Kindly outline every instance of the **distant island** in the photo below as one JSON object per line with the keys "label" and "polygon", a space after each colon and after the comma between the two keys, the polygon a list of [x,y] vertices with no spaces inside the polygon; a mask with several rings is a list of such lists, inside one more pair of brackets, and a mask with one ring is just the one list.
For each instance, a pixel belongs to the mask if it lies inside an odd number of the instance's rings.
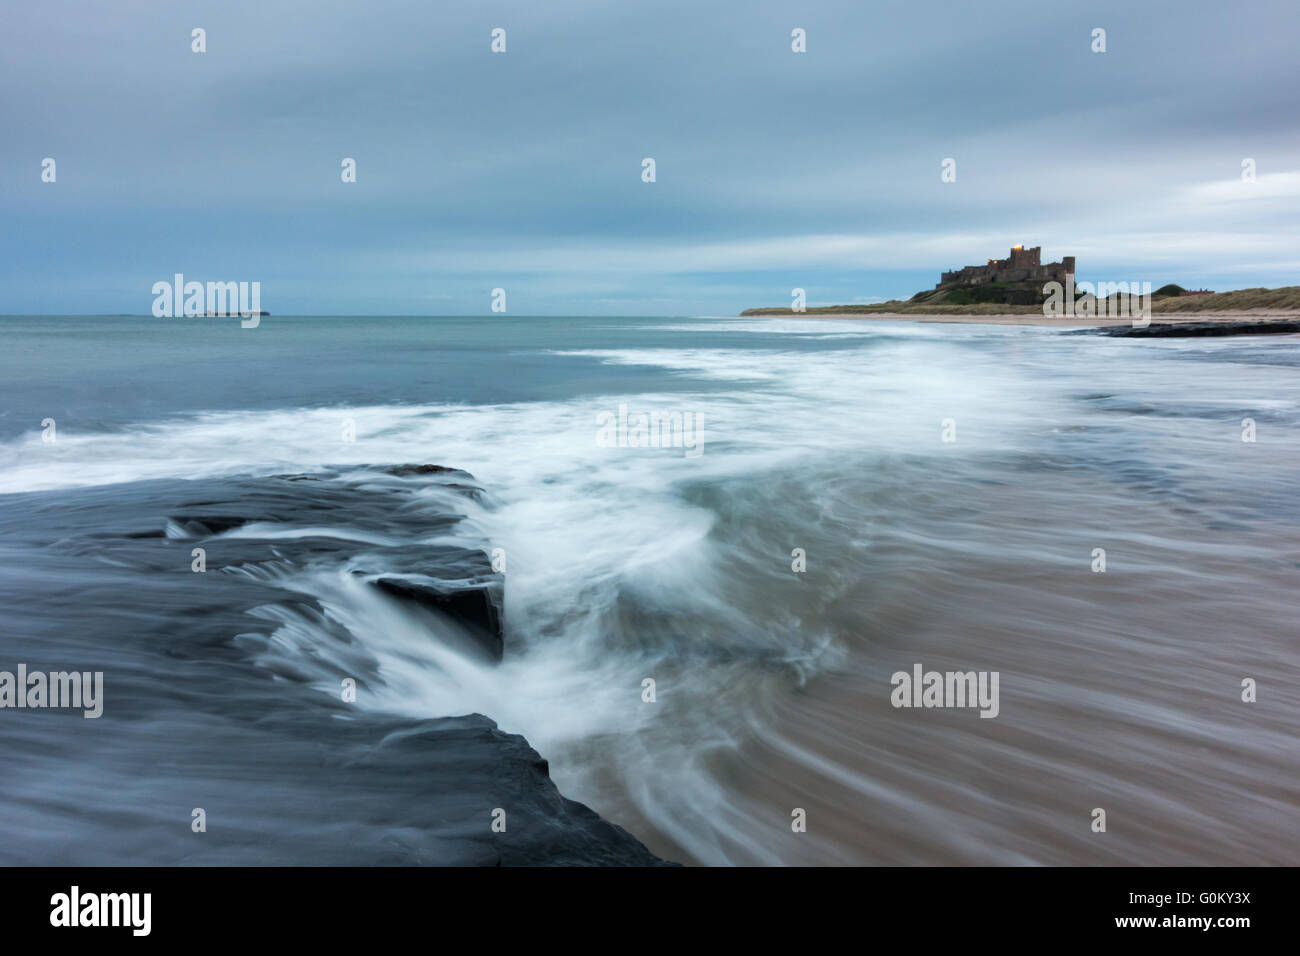
{"label": "distant island", "polygon": [[[919,318],[930,316],[939,321],[962,321],[956,317],[977,316],[1009,323],[1032,324],[1030,316],[1045,324],[1065,324],[1063,320],[1044,318],[1044,284],[1074,282],[1076,257],[1066,255],[1059,262],[1041,263],[1041,247],[1026,248],[1016,244],[1005,259],[988,259],[985,263],[942,272],[936,287],[916,293],[910,299],[868,304],[851,304],[811,307],[798,311],[789,306],[750,308],[739,313],[743,316],[776,315],[910,316]],[[1294,317],[1300,310],[1300,285],[1274,289],[1256,288],[1217,293],[1207,290],[1188,290],[1172,282],[1152,291],[1151,313],[1226,317],[1257,316]],[[1068,324],[1113,324],[1116,320],[1102,317],[1089,321],[1072,318]]]}

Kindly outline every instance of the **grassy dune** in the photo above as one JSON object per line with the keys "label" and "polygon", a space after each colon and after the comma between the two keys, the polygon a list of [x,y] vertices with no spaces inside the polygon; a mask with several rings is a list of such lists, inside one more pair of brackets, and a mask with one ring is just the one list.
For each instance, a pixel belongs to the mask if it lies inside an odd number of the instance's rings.
{"label": "grassy dune", "polygon": [[1235,312],[1257,310],[1300,310],[1300,285],[1273,289],[1257,288],[1203,295],[1166,298],[1157,298],[1152,305],[1154,313],[1176,313],[1222,311]]}

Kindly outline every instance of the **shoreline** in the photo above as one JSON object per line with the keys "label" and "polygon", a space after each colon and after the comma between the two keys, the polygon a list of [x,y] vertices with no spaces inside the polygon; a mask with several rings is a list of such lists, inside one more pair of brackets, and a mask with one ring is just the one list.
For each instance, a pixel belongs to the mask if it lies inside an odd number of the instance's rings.
{"label": "shoreline", "polygon": [[[1064,328],[1102,328],[1132,325],[1132,317],[1085,317],[1075,316],[1055,318],[1044,316],[1040,313],[997,313],[989,314],[877,312],[873,313],[838,312],[796,312],[786,309],[747,310],[736,317],[772,317],[783,316],[811,318],[904,321],[928,323],[1033,326]],[[1151,318],[1151,326],[1195,324],[1267,324],[1275,322],[1300,321],[1300,311],[1289,309],[1260,309],[1239,311],[1156,313]]]}

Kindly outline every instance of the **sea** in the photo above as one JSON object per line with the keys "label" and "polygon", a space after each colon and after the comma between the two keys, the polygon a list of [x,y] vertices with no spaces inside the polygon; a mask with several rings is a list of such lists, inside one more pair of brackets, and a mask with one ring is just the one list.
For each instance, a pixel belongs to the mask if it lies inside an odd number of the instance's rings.
{"label": "sea", "polygon": [[[218,812],[241,749],[295,727],[290,759],[333,730],[298,721],[360,669],[368,675],[351,707],[395,719],[481,714],[533,745],[562,793],[624,828],[662,858],[698,865],[1296,865],[1300,854],[1300,343],[1294,335],[1143,340],[1049,328],[798,317],[269,317],[250,329],[228,318],[0,317],[0,669],[103,672],[102,716],[0,709],[0,858],[10,863],[155,862],[154,819],[172,814],[188,834],[192,807],[245,836],[239,861],[303,862],[308,843],[401,840],[391,783],[352,803],[335,830],[294,835],[333,792],[286,784],[269,758],[257,779],[240,778],[237,820]],[[504,579],[504,653],[499,663],[464,651],[434,618],[409,614],[337,561],[316,566],[277,560],[277,544],[310,535],[354,548],[441,540],[490,553]],[[257,480],[327,474],[291,484],[296,506],[213,536],[200,573],[182,506],[239,499]],[[896,675],[920,672],[997,674],[998,706],[900,706]],[[463,469],[482,492],[459,500],[453,527],[432,519],[449,505],[416,474],[374,482],[376,468],[409,464]],[[180,862],[222,862],[197,844]],[[268,581],[295,598],[268,602]]]}

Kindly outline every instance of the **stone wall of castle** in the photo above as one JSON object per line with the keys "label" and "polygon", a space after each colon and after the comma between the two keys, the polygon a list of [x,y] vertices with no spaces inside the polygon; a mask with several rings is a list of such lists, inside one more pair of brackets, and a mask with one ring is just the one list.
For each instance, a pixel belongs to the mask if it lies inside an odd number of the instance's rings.
{"label": "stone wall of castle", "polygon": [[991,260],[984,266],[967,266],[962,269],[943,273],[936,289],[948,286],[979,285],[995,282],[1055,281],[1064,282],[1066,275],[1073,275],[1075,271],[1075,257],[1064,257],[1061,262],[1041,264],[1041,247],[1029,248],[1013,247],[1007,259]]}

